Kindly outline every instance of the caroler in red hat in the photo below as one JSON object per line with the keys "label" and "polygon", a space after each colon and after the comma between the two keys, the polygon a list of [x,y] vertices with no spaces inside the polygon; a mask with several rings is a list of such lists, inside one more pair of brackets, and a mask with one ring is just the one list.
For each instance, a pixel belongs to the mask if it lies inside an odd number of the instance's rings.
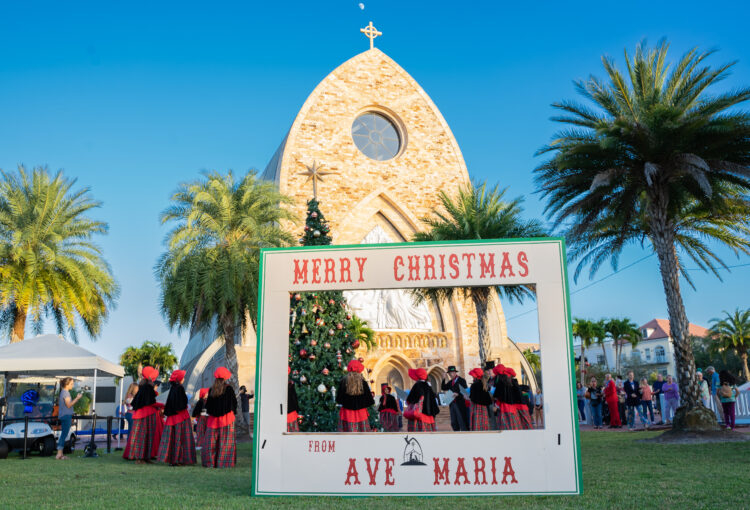
{"label": "caroler in red hat", "polygon": [[166,419],[159,447],[158,460],[174,466],[196,463],[196,453],[190,415],[188,411],[188,399],[183,386],[184,379],[186,372],[182,370],[175,370],[170,377],[170,388],[164,410]]}
{"label": "caroler in red hat", "polygon": [[493,373],[496,377],[494,383],[495,390],[494,395],[495,402],[498,409],[497,418],[497,422],[499,430],[518,430],[522,428],[521,422],[517,410],[514,399],[512,382],[507,372],[507,368],[503,364],[498,364],[493,369]]}
{"label": "caroler in red hat", "polygon": [[127,445],[123,457],[129,460],[136,460],[137,464],[148,463],[158,452],[158,448],[160,436],[160,418],[156,404],[156,392],[154,388],[155,382],[159,375],[159,371],[150,366],[142,368],[142,378],[139,384],[138,391],[132,400],[133,416],[133,428],[129,436]]}
{"label": "caroler in red hat", "polygon": [[200,388],[198,395],[198,400],[192,411],[192,416],[195,420],[196,441],[194,442],[198,445],[202,445],[203,438],[205,433],[208,415],[205,409],[205,403],[209,392],[209,388]]}
{"label": "caroler in red hat", "polygon": [[338,432],[366,432],[370,430],[368,408],[374,404],[374,398],[367,382],[362,375],[365,367],[358,360],[352,359],[347,366],[347,374],[340,380],[336,396],[336,402],[342,406],[339,412]]}
{"label": "caroler in red hat", "polygon": [[[299,432],[299,407],[297,394],[293,382],[290,378],[288,382],[287,417],[287,432]],[[291,368],[288,366],[288,375],[291,375]]]}
{"label": "caroler in red hat", "polygon": [[489,372],[485,375],[484,371],[479,368],[474,368],[468,374],[473,377],[473,381],[470,387],[470,399],[471,403],[470,422],[470,430],[475,431],[485,431],[490,430],[489,407],[492,403],[492,398],[488,390]]}
{"label": "caroler in red hat", "polygon": [[232,386],[227,383],[233,374],[225,367],[218,367],[214,373],[215,380],[209,391],[205,406],[208,415],[202,447],[201,456],[203,466],[221,468],[234,466],[236,462],[235,425],[235,416],[237,408],[237,398]]}
{"label": "caroler in red hat", "polygon": [[423,368],[417,369],[409,369],[408,374],[411,379],[416,381],[409,393],[406,400],[407,404],[407,408],[404,412],[404,417],[407,418],[407,430],[411,432],[418,432],[423,431],[427,432],[436,431],[435,417],[439,412],[437,398],[434,392],[430,386],[426,381],[427,377],[427,371]]}
{"label": "caroler in red hat", "polygon": [[510,380],[512,392],[512,402],[519,420],[521,429],[529,429],[533,428],[531,417],[529,413],[527,404],[523,403],[522,393],[518,382],[516,378],[516,373],[514,369],[510,367],[506,367],[506,374]]}
{"label": "caroler in red hat", "polygon": [[380,421],[385,432],[400,432],[399,419],[399,415],[400,413],[398,404],[395,398],[391,393],[391,389],[386,382],[381,385],[381,396],[379,400],[379,404],[378,409]]}

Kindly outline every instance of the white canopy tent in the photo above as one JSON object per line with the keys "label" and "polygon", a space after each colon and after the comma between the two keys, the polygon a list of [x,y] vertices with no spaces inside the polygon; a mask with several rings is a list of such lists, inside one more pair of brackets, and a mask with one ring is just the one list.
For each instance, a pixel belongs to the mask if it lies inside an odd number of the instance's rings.
{"label": "white canopy tent", "polygon": [[[0,347],[0,374],[4,374],[6,381],[19,376],[52,377],[58,378],[67,376],[76,377],[94,377],[92,409],[96,414],[96,385],[98,376],[105,376],[124,377],[125,373],[123,367],[113,363],[79,346],[70,343],[56,335],[43,335],[38,337],[27,339],[20,342]],[[122,378],[120,384],[120,399],[122,396]]]}

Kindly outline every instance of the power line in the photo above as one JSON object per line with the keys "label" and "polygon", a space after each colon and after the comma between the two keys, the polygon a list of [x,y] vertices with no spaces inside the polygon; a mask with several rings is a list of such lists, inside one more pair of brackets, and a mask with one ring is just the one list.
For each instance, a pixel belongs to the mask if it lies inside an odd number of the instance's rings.
{"label": "power line", "polygon": [[[644,261],[654,255],[654,253],[651,253],[623,267],[622,267],[606,276],[594,281],[589,284],[574,291],[570,293],[572,295],[577,293],[601,282]],[[506,319],[506,323],[512,320],[536,311],[538,307],[534,307],[534,308],[511,317]]]}

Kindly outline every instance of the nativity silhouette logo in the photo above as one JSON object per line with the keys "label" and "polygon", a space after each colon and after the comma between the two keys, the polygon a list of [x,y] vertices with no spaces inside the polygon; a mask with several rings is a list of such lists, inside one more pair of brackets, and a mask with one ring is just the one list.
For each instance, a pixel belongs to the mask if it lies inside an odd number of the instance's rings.
{"label": "nativity silhouette logo", "polygon": [[423,466],[427,465],[423,461],[423,452],[420,444],[415,437],[410,438],[407,434],[405,438],[406,445],[404,449],[402,466]]}

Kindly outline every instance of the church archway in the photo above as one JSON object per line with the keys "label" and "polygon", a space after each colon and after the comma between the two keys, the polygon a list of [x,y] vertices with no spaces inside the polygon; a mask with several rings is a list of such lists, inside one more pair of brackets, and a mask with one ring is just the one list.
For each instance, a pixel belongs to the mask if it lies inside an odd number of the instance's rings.
{"label": "church archway", "polygon": [[393,354],[383,359],[378,361],[372,370],[372,380],[374,380],[374,387],[371,389],[378,394],[380,389],[380,384],[386,383],[393,388],[409,389],[412,385],[412,381],[408,376],[408,370],[414,367],[409,359],[398,354]]}
{"label": "church archway", "polygon": [[441,385],[445,374],[445,370],[438,366],[431,369],[428,373],[428,378],[427,380],[437,395],[441,390]]}

